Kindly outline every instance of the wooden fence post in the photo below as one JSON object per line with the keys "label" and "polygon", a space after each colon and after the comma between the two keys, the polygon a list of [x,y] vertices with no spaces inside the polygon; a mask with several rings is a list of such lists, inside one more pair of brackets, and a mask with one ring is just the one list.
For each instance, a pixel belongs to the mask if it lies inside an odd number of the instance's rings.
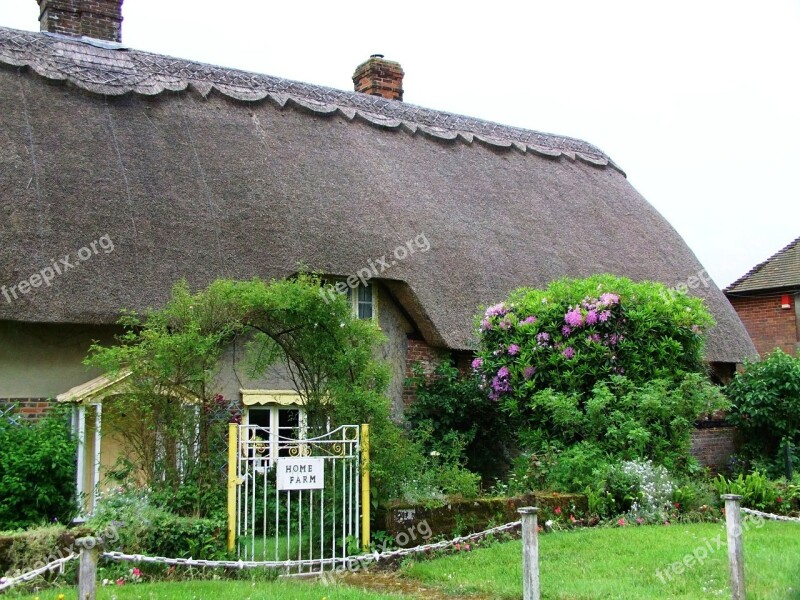
{"label": "wooden fence post", "polygon": [[520,507],[517,512],[521,515],[522,530],[523,596],[523,600],[540,600],[539,566],[538,561],[538,529],[537,514],[539,509],[535,507]]}
{"label": "wooden fence post", "polygon": [[95,600],[97,572],[97,566],[100,549],[103,543],[102,538],[87,537],[76,540],[75,544],[80,549],[78,583],[78,600]]}
{"label": "wooden fence post", "polygon": [[727,535],[728,553],[730,568],[731,596],[732,600],[745,600],[745,588],[741,517],[740,502],[742,495],[726,494],[720,497],[725,500],[726,525]]}

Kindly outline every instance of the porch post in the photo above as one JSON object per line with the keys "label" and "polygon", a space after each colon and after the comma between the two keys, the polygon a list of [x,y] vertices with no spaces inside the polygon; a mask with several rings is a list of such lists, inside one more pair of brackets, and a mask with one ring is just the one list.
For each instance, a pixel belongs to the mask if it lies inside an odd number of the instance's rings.
{"label": "porch post", "polygon": [[95,407],[95,421],[94,444],[93,479],[93,489],[91,511],[93,513],[96,506],[100,490],[99,486],[100,480],[101,453],[102,435],[101,431],[102,425],[102,403],[98,403],[94,405]]}
{"label": "porch post", "polygon": [[85,514],[86,512],[84,493],[85,491],[85,483],[86,441],[85,437],[86,433],[85,409],[85,405],[79,404],[77,408],[77,477],[76,486],[78,499],[81,504],[80,514]]}

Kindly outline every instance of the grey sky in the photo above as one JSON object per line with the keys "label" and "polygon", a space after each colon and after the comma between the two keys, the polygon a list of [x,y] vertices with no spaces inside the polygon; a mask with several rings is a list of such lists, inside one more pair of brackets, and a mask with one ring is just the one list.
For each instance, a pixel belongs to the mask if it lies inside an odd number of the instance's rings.
{"label": "grey sky", "polygon": [[[356,65],[377,51],[401,63],[406,73],[404,101],[512,125],[581,138],[601,147],[627,172],[630,182],[673,224],[722,288],[800,235],[800,0],[749,2],[699,0],[663,2],[574,0],[570,2],[485,3],[443,2],[326,2],[268,3],[263,0],[128,0],[123,6],[123,42],[130,47],[345,89],[353,87],[350,78]],[[36,0],[0,0],[0,26],[38,30]]]}

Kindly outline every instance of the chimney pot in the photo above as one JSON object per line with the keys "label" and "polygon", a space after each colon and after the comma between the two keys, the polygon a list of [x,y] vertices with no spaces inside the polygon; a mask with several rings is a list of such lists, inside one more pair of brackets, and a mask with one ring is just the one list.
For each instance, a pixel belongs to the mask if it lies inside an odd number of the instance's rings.
{"label": "chimney pot", "polygon": [[399,63],[385,59],[383,54],[372,54],[369,59],[358,66],[352,77],[355,91],[394,100],[402,101],[403,97],[402,81],[405,73]]}

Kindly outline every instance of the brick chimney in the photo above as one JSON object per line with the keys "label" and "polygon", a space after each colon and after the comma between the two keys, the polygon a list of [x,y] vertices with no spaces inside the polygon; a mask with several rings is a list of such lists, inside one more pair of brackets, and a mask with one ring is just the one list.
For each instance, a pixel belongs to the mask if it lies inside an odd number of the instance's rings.
{"label": "brick chimney", "polygon": [[404,73],[399,63],[393,61],[385,60],[383,54],[372,54],[369,59],[357,67],[353,75],[354,88],[356,92],[379,96],[389,99],[402,101],[403,97],[402,84]]}
{"label": "brick chimney", "polygon": [[84,36],[108,41],[121,42],[122,0],[37,0],[40,10],[40,30],[44,31],[79,37]]}

